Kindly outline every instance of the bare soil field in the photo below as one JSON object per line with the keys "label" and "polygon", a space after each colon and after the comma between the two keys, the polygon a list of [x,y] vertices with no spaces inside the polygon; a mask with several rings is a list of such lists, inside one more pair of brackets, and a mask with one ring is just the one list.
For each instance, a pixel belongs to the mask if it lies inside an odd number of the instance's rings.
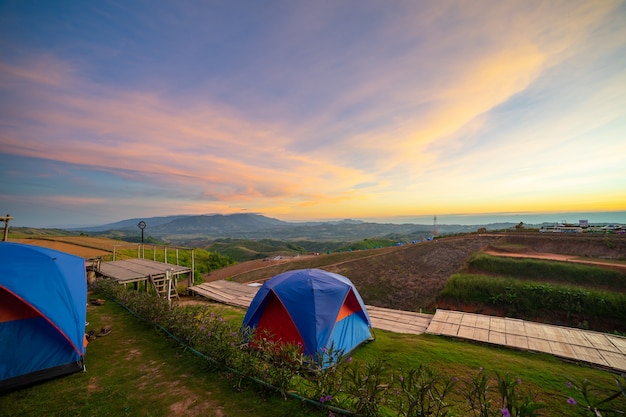
{"label": "bare soil field", "polygon": [[270,262],[266,260],[259,259],[240,263],[216,270],[211,272],[204,277],[206,282],[210,282],[228,278],[236,275],[258,269],[275,265],[278,263],[284,263],[291,262],[291,260],[283,260]]}
{"label": "bare soil field", "polygon": [[63,242],[55,240],[41,239],[13,239],[10,241],[37,246],[44,247],[75,255],[84,258],[88,258],[106,255],[110,254],[111,252],[105,250],[82,246],[78,244]]}
{"label": "bare soil field", "polygon": [[357,287],[366,304],[389,308],[412,311],[428,310],[432,309],[437,295],[443,288],[449,276],[459,271],[472,254],[487,248],[491,243],[502,238],[490,236],[474,236],[470,237],[437,239],[433,241],[406,246],[399,250],[378,256],[329,266],[327,269],[350,278]]}
{"label": "bare soil field", "polygon": [[[559,260],[573,260],[613,268],[623,266],[617,260],[626,258],[626,237],[614,236],[607,238],[603,236],[559,235],[545,235],[537,233],[503,233],[441,238],[433,241],[383,250],[368,251],[368,256],[343,261],[328,255],[320,255],[317,267],[346,276],[356,285],[366,304],[410,311],[432,311],[436,308],[435,301],[437,295],[443,288],[449,276],[463,269],[469,256],[480,251],[492,251],[502,255]],[[294,258],[279,268],[262,261],[246,262],[235,266],[231,269],[211,272],[211,276],[216,279],[237,275],[237,282],[258,281],[261,276],[266,279],[284,270],[311,267],[304,259]]]}
{"label": "bare soil field", "polygon": [[539,259],[566,262],[571,262],[591,265],[611,267],[612,268],[626,270],[626,262],[603,260],[587,259],[572,255],[567,255],[551,253],[526,252],[521,253],[490,249],[483,251],[489,255],[519,258]]}
{"label": "bare soil field", "polygon": [[598,258],[614,260],[626,260],[626,235],[603,235],[581,234],[539,233],[510,233],[501,235],[505,238],[500,242],[494,245],[501,250],[506,250],[507,246],[513,248],[510,252],[516,252],[529,254],[538,253],[544,253],[568,255],[587,258]]}

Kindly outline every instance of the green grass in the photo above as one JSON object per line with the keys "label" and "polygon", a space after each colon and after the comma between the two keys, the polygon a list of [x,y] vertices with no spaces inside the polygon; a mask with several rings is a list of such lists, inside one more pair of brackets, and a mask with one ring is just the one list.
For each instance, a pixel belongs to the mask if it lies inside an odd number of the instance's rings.
{"label": "green grass", "polygon": [[[87,329],[98,329],[106,325],[113,327],[111,333],[90,343],[87,349],[86,362],[87,372],[81,372],[11,393],[0,397],[0,416],[230,416],[281,416],[290,417],[327,415],[320,411],[302,405],[296,401],[285,401],[275,396],[261,396],[251,391],[239,392],[233,389],[234,381],[228,378],[228,374],[208,366],[206,362],[178,345],[148,324],[132,315],[112,301],[107,301],[102,307],[89,306],[87,318],[92,323]],[[240,321],[241,312],[236,311],[227,315]]]}
{"label": "green grass", "polygon": [[609,389],[615,386],[613,374],[587,366],[566,362],[547,354],[521,351],[427,334],[416,336],[377,330],[375,341],[358,349],[353,356],[355,361],[373,360],[377,358],[384,358],[391,368],[415,368],[422,364],[429,366],[465,381],[469,375],[476,374],[480,368],[492,372],[507,373],[522,380],[523,387],[533,392],[537,399],[547,405],[545,415],[567,415],[573,411],[565,400],[570,393],[566,387],[567,381],[580,381],[586,379],[593,381]]}
{"label": "green grass", "polygon": [[[146,245],[143,251],[139,255],[137,249],[140,244],[133,244],[134,248],[117,249],[116,254],[116,260],[133,259],[139,257],[160,262],[166,262],[165,256],[167,253],[167,263],[187,266],[191,268],[192,262],[192,250],[188,248],[182,248],[168,247],[166,251],[164,246],[156,247],[156,249],[151,245]],[[194,270],[195,283],[202,283],[202,274],[206,274],[210,271],[219,269],[235,263],[233,259],[217,253],[208,251],[203,249],[193,248]]]}
{"label": "green grass", "polygon": [[[108,336],[96,339],[89,345],[86,359],[87,371],[54,380],[0,397],[0,416],[102,416],[117,415],[140,416],[283,416],[322,416],[328,414],[291,399],[285,401],[278,395],[267,395],[251,386],[244,393],[233,389],[236,381],[228,373],[211,367],[203,360],[183,349],[164,334],[110,300],[103,307],[90,306],[88,312],[89,330],[111,325],[113,331]],[[568,395],[566,381],[587,379],[608,388],[614,387],[613,375],[609,372],[565,362],[548,355],[513,350],[431,335],[408,335],[376,330],[376,340],[357,349],[353,355],[355,365],[381,358],[385,360],[389,370],[406,369],[424,364],[465,381],[481,367],[486,370],[509,374],[522,379],[525,389],[529,389],[548,407],[543,415],[565,415],[572,410],[565,401]],[[244,314],[244,309],[216,307],[225,319],[240,324]]]}

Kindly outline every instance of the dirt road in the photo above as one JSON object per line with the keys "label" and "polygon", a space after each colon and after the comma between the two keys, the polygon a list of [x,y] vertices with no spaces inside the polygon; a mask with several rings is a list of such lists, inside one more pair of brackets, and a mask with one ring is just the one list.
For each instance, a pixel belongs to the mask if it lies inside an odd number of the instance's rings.
{"label": "dirt road", "polygon": [[536,253],[530,252],[518,253],[505,251],[489,250],[485,250],[484,252],[490,255],[496,256],[533,259],[539,259],[570,262],[593,265],[601,265],[626,270],[626,264],[614,262],[588,259],[582,259],[579,257],[571,255],[558,254],[552,253]]}

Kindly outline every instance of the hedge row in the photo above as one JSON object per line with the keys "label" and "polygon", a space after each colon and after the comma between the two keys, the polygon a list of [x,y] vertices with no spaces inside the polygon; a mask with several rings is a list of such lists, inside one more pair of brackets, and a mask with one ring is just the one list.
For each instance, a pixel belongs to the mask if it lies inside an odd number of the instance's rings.
{"label": "hedge row", "polygon": [[626,322],[626,294],[557,284],[545,283],[515,279],[472,274],[455,274],[449,278],[445,287],[439,295],[439,299],[459,303],[477,303],[494,306],[503,309],[508,315],[519,316],[529,316],[557,312],[562,312],[569,317],[574,315],[578,317],[608,319]]}
{"label": "hedge row", "polygon": [[626,273],[609,269],[573,263],[537,260],[533,259],[521,259],[492,256],[482,253],[471,256],[468,265],[471,271],[495,274],[535,280],[558,282],[589,287],[600,287],[622,292],[626,292]]}

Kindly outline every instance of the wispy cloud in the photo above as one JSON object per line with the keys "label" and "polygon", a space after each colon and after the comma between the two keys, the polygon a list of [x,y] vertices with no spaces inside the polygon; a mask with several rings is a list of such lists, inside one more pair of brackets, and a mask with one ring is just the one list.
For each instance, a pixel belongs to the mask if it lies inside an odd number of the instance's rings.
{"label": "wispy cloud", "polygon": [[[277,9],[242,10],[225,7],[222,22],[209,6],[199,9],[187,2],[179,8],[160,8],[143,16],[130,4],[122,12],[109,4],[76,12],[94,31],[80,38],[81,26],[69,24],[51,50],[31,45],[22,48],[18,36],[3,41],[9,53],[0,62],[0,136],[3,159],[22,158],[45,162],[31,174],[7,163],[2,172],[31,185],[11,188],[13,195],[58,193],[58,202],[88,207],[101,206],[99,195],[137,211],[148,200],[156,214],[249,211],[303,218],[436,212],[491,211],[575,204],[581,186],[589,193],[603,189],[597,200],[617,208],[618,183],[626,177],[623,165],[626,98],[626,34],[623,2],[471,2],[406,2],[383,8],[378,2],[289,4]],[[160,34],[163,28],[171,30],[173,43]],[[120,30],[107,37],[111,24]]]}

